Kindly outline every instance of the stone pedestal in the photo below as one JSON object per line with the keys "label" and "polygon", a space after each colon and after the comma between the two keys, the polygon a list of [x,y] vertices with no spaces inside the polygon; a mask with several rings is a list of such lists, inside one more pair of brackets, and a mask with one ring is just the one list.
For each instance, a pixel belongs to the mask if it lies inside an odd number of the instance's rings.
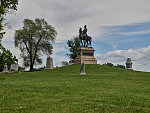
{"label": "stone pedestal", "polygon": [[53,69],[53,60],[50,56],[47,58],[46,65],[46,69]]}
{"label": "stone pedestal", "polygon": [[97,61],[94,57],[94,50],[95,52],[94,48],[90,47],[79,47],[81,48],[77,48],[77,56],[74,62],[74,64],[82,64],[83,60],[84,62],[84,64],[97,64]]}

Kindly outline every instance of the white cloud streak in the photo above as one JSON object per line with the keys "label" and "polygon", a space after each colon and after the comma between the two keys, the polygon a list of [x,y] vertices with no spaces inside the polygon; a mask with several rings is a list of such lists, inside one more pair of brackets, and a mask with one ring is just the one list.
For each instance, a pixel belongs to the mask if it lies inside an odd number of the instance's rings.
{"label": "white cloud streak", "polygon": [[12,23],[12,27],[15,29],[21,28],[22,27],[22,23],[25,18],[34,19],[38,17],[39,18],[45,18],[48,22],[50,24],[55,27],[58,32],[58,35],[57,40],[59,41],[63,41],[69,39],[73,36],[78,34],[78,29],[84,25],[87,24],[89,31],[89,35],[90,35],[94,38],[100,36],[100,35],[103,31],[102,26],[110,26],[125,25],[133,23],[144,22],[149,21],[150,19],[149,10],[150,12],[150,6],[149,8],[150,1],[148,0],[88,0],[84,1],[78,0],[54,0],[42,0],[44,1],[38,0],[20,0],[19,2],[18,11],[17,11],[15,16],[11,15],[7,15],[7,22]]}
{"label": "white cloud streak", "polygon": [[98,59],[98,63],[103,64],[108,62],[112,63],[116,65],[118,64],[125,65],[125,63],[127,59],[127,58],[131,58],[133,63],[133,69],[136,70],[142,71],[146,71],[150,72],[150,68],[149,70],[150,64],[150,46],[146,48],[137,49],[121,50],[112,51],[107,53],[108,54],[96,54],[96,58]]}
{"label": "white cloud streak", "polygon": [[140,30],[142,31],[129,32],[123,32],[117,33],[117,34],[129,36],[140,35],[146,34],[150,34],[150,30]]}

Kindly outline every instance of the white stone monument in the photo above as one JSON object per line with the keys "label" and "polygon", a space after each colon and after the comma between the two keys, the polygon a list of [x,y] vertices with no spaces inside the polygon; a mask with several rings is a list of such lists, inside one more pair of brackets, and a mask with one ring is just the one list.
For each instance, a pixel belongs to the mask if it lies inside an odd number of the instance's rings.
{"label": "white stone monument", "polygon": [[12,65],[11,63],[11,67],[10,70],[18,70],[19,65],[17,63],[13,63]]}

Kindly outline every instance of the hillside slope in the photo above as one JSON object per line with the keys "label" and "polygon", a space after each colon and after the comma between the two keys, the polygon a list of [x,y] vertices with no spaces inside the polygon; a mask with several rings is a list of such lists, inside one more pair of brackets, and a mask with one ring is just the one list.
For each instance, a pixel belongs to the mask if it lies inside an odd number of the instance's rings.
{"label": "hillside slope", "polygon": [[146,72],[138,72],[130,70],[122,69],[111,67],[96,65],[86,65],[86,71],[87,75],[83,76],[79,75],[80,65],[74,65],[62,67],[47,71],[31,72],[24,72],[20,74],[16,74],[10,75],[0,76],[0,112],[16,113],[17,112],[30,113],[28,112],[39,113],[48,113],[52,112],[59,113],[66,113],[70,112],[71,113],[76,112],[80,113],[94,112],[92,113],[99,112],[135,112],[139,113],[150,112],[150,73]]}

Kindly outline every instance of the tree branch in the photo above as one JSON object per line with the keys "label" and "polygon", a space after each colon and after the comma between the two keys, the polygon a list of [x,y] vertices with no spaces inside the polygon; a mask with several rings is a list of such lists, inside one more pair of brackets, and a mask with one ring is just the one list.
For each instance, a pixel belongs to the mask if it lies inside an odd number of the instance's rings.
{"label": "tree branch", "polygon": [[34,64],[36,57],[39,44],[42,38],[42,37],[41,35],[36,45],[36,47],[33,60],[33,64]]}
{"label": "tree branch", "polygon": [[30,53],[30,51],[28,47],[26,42],[24,41],[23,41],[25,45],[28,52]]}

